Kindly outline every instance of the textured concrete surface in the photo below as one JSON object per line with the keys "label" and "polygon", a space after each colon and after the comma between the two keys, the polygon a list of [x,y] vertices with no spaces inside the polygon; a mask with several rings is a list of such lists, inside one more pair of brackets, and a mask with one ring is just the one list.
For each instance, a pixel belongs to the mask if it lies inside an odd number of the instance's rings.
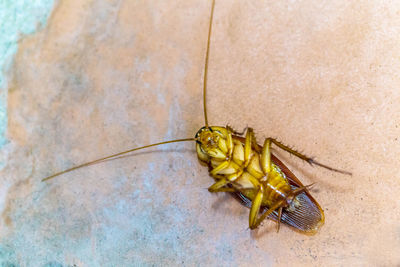
{"label": "textured concrete surface", "polygon": [[47,27],[34,35],[23,38],[8,77],[8,143],[1,152],[8,162],[1,172],[0,262],[25,266],[62,265],[93,266],[166,265],[271,266],[400,265],[400,170],[398,157],[400,153],[400,76],[400,2],[394,1],[385,3],[370,1],[244,1],[222,0],[216,3],[210,58],[208,104],[210,121],[216,125],[229,124],[240,130],[248,125],[255,128],[259,141],[268,136],[274,136],[327,164],[354,172],[351,177],[312,167],[281,152],[276,152],[304,183],[318,182],[312,193],[325,210],[326,223],[316,236],[303,236],[284,226],[277,235],[274,223],[268,221],[256,231],[248,231],[248,211],[227,194],[210,194],[206,189],[212,182],[205,167],[199,165],[192,143],[171,144],[79,170],[45,183],[40,182],[43,177],[80,163],[133,147],[175,138],[192,137],[204,123],[202,108],[202,79],[210,1],[191,0],[173,1],[59,1],[50,18]]}
{"label": "textured concrete surface", "polygon": [[[5,73],[10,67],[13,61],[13,58],[18,48],[18,42],[24,35],[31,34],[42,28],[46,25],[47,19],[53,8],[54,0],[37,0],[33,1],[19,0],[4,0],[0,2],[0,149],[7,141],[5,137],[8,123],[7,108],[7,100],[8,96],[7,83]],[[4,163],[0,157],[0,170],[4,165]]]}

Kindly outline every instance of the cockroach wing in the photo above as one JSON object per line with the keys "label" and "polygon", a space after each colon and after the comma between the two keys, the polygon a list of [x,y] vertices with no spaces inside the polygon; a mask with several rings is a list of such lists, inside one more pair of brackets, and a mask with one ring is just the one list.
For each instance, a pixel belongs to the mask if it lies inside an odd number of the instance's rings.
{"label": "cockroach wing", "polygon": [[[296,208],[291,211],[288,209],[283,209],[281,218],[281,222],[304,234],[309,234],[311,235],[317,233],[318,229],[324,224],[324,213],[320,206],[308,191],[300,194],[296,197],[298,204]],[[275,156],[271,155],[272,162],[278,166],[286,176],[293,190],[303,185],[295,175]],[[252,203],[250,199],[246,198],[242,193],[238,192],[233,194],[242,204],[250,208]],[[279,212],[275,211],[268,217],[277,222]],[[261,214],[269,209],[267,207],[262,207]]]}

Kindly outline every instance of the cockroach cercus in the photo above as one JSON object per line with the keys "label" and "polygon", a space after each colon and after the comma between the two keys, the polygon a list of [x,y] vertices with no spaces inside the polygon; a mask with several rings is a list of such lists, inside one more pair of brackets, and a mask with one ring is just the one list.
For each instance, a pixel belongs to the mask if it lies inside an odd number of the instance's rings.
{"label": "cockroach cercus", "polygon": [[79,165],[44,178],[43,181],[47,181],[64,173],[120,156],[134,151],[170,143],[189,141],[194,141],[199,160],[207,164],[209,168],[209,173],[215,182],[207,189],[211,192],[230,192],[242,202],[242,204],[250,208],[249,219],[249,229],[255,229],[267,217],[277,222],[278,232],[281,222],[304,234],[315,234],[324,222],[324,212],[318,203],[311,195],[308,189],[311,185],[304,186],[294,174],[275,156],[270,152],[272,144],[312,165],[316,165],[335,172],[351,175],[352,173],[332,168],[304,155],[285,145],[273,138],[266,138],[262,146],[257,143],[252,128],[247,128],[241,133],[235,132],[231,127],[212,126],[208,125],[206,102],[207,76],[211,34],[215,0],[212,0],[205,60],[203,91],[203,106],[205,125],[198,130],[194,138],[188,138],[165,141],[131,149]]}

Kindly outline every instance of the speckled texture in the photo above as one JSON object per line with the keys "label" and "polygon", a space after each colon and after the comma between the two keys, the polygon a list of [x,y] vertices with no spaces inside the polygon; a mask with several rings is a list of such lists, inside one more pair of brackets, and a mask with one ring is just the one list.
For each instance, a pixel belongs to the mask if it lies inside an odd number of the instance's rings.
{"label": "speckled texture", "polygon": [[[37,0],[33,1],[19,0],[4,0],[0,2],[0,149],[7,141],[5,136],[8,122],[7,117],[7,95],[8,97],[7,82],[5,72],[9,70],[18,47],[18,42],[24,35],[31,34],[45,25],[53,7],[54,0]],[[2,156],[0,159],[0,169],[6,164]]]}
{"label": "speckled texture", "polygon": [[27,266],[54,264],[85,266],[173,265],[264,266],[333,266],[398,265],[400,261],[400,188],[398,156],[400,152],[399,126],[400,76],[400,2],[381,3],[370,1],[257,1],[249,2],[228,0],[216,2],[210,58],[208,104],[210,122],[219,125],[229,124],[240,130],[247,125],[254,127],[259,141],[268,136],[274,136],[327,164],[354,172],[351,177],[312,167],[281,152],[276,152],[305,184],[317,182],[312,193],[325,210],[326,223],[316,236],[304,236],[284,227],[276,235],[274,223],[268,222],[252,233],[248,228],[248,211],[227,194],[210,194],[206,189],[212,182],[205,168],[198,163],[193,144],[185,143],[160,147],[70,173],[46,183],[40,182],[41,178],[73,165],[133,147],[174,138],[192,137],[204,123],[202,108],[202,78],[210,2],[196,0],[168,1],[59,1],[45,30],[23,39],[9,75],[8,124],[8,143],[1,152],[9,154],[7,166],[1,171],[0,257],[2,261]]}

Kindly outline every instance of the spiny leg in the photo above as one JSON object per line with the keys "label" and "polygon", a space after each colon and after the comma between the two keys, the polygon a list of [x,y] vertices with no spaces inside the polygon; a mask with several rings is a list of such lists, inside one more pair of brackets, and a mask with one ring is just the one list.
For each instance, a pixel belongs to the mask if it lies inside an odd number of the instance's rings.
{"label": "spiny leg", "polygon": [[269,142],[269,148],[271,142],[283,150],[305,161],[311,165],[316,165],[332,171],[344,174],[351,175],[353,174],[350,172],[333,168],[324,164],[320,163],[316,161],[312,158],[305,155],[287,146],[273,138],[267,138],[265,141],[264,145],[265,147],[265,143]]}
{"label": "spiny leg", "polygon": [[280,228],[280,224],[281,220],[282,212],[283,207],[280,207],[278,211],[278,215],[277,228],[277,233],[279,232]]}
{"label": "spiny leg", "polygon": [[227,125],[226,124],[226,128],[232,132],[232,133],[236,135],[243,136],[245,134],[249,127],[247,126],[240,132],[237,131],[232,128],[231,126]]}
{"label": "spiny leg", "polygon": [[300,187],[299,187],[292,191],[289,197],[291,196],[294,197],[306,191],[316,183],[313,183],[308,185]]}

